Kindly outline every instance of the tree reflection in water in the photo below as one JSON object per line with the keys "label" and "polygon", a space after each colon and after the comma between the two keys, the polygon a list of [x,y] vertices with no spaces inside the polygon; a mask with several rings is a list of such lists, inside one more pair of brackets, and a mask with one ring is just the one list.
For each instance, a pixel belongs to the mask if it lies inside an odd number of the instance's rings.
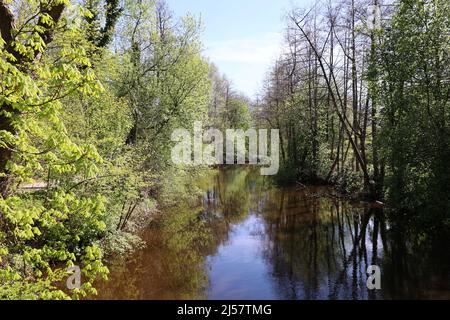
{"label": "tree reflection in water", "polygon": [[[197,208],[181,207],[167,211],[166,220],[161,226],[147,230],[143,237],[149,245],[131,260],[112,266],[111,280],[99,288],[100,298],[163,299],[188,299],[221,298],[254,299],[262,298],[281,299],[382,299],[415,298],[450,298],[449,272],[450,268],[448,244],[428,241],[429,237],[421,232],[410,223],[400,222],[397,214],[387,212],[368,204],[355,204],[329,197],[330,190],[326,188],[279,188],[272,186],[269,180],[248,169],[231,169],[220,171],[204,183],[205,193]],[[366,270],[369,265],[378,265],[381,269],[382,289],[373,291],[367,289],[366,283],[367,277]]]}

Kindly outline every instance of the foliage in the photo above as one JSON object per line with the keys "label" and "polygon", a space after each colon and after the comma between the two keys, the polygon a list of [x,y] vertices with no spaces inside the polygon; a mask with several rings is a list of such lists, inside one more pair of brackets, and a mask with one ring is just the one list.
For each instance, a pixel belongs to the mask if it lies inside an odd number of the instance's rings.
{"label": "foliage", "polygon": [[429,1],[409,0],[400,2],[397,12],[392,19],[391,28],[384,36],[382,56],[382,82],[381,87],[382,97],[385,107],[383,111],[383,150],[389,162],[388,181],[389,198],[396,206],[409,209],[428,208],[435,217],[447,215],[450,203],[448,196],[450,177],[448,162],[450,154],[450,117],[449,84],[450,47],[449,43],[450,21],[450,4],[446,1]]}
{"label": "foliage", "polygon": [[[448,229],[450,167],[447,162],[450,155],[450,46],[450,3],[446,0],[403,0],[387,12],[382,30],[369,30],[357,9],[356,1],[328,6],[325,11],[315,10],[312,16],[296,10],[290,13],[284,51],[270,72],[260,97],[253,103],[233,88],[230,81],[202,56],[201,23],[191,15],[176,20],[164,1],[85,0],[82,7],[68,0],[0,1],[0,299],[77,299],[96,292],[94,281],[107,276],[106,254],[127,254],[142,244],[135,232],[153,221],[174,238],[164,243],[175,254],[209,242],[207,222],[197,223],[202,212],[197,212],[200,189],[194,182],[204,179],[207,167],[173,166],[171,159],[171,134],[175,128],[191,128],[196,120],[223,131],[229,128],[248,129],[252,124],[280,129],[282,164],[278,180],[336,183],[346,193],[363,193],[380,201],[386,193],[389,204],[398,209],[421,210],[428,213],[410,217],[434,228],[435,220]],[[223,203],[234,210],[221,213],[239,220],[252,201],[245,191],[249,174],[239,171],[229,178],[234,182],[218,181],[224,195]],[[81,288],[69,292],[63,285],[68,276],[67,266],[81,266],[83,277]],[[191,258],[193,265],[200,265],[203,261],[194,253]],[[165,217],[160,216],[160,207],[169,208]]]}
{"label": "foliage", "polygon": [[402,0],[388,6],[386,1],[372,0],[370,4],[379,7],[383,18],[379,27],[369,27],[367,14],[358,8],[367,8],[367,1],[356,1],[333,4],[308,11],[294,9],[288,14],[284,50],[271,69],[260,99],[256,105],[258,123],[280,129],[283,181],[325,182],[336,185],[345,193],[360,193],[373,200],[387,200],[392,207],[410,212],[420,212],[418,219],[434,225],[448,221],[450,178],[448,162],[450,147],[449,133],[450,93],[449,1]]}
{"label": "foliage", "polygon": [[[199,25],[192,17],[185,17],[179,24],[173,21],[166,5],[162,2],[125,2],[125,8],[119,8],[118,1],[106,1],[106,6],[100,1],[87,1],[85,8],[72,5],[67,1],[40,1],[30,0],[11,5],[2,1],[0,5],[6,15],[2,23],[0,43],[1,106],[0,121],[0,246],[0,299],[62,299],[77,298],[96,293],[93,283],[96,279],[106,277],[108,270],[104,265],[105,254],[127,254],[142,244],[133,232],[150,222],[157,212],[155,197],[175,192],[197,194],[188,185],[189,177],[178,174],[184,169],[170,166],[170,133],[173,129],[206,118],[210,97],[209,64],[200,56],[201,44],[198,39]],[[81,288],[69,291],[63,287],[68,275],[66,267],[79,265],[83,276]],[[114,53],[107,48],[116,25],[126,41],[119,40],[114,44],[122,49]],[[16,18],[12,13],[16,4],[28,8]],[[187,190],[177,189],[169,177],[176,178]],[[3,28],[7,17],[12,23]],[[158,19],[164,19],[164,28]]]}
{"label": "foliage", "polygon": [[[52,53],[30,64],[23,62],[17,65],[18,59],[11,55],[6,43],[2,42],[0,54],[0,70],[2,77],[2,121],[12,124],[8,130],[1,130],[1,146],[14,151],[2,174],[15,182],[8,197],[0,197],[2,252],[1,288],[0,296],[5,299],[20,296],[27,298],[68,298],[69,296],[56,288],[55,283],[67,277],[65,267],[80,263],[86,279],[82,287],[72,293],[75,298],[95,291],[91,283],[99,276],[105,276],[107,272],[101,261],[102,254],[96,242],[105,230],[103,219],[105,213],[104,198],[98,195],[81,196],[65,189],[63,184],[50,185],[48,178],[53,174],[73,179],[94,177],[102,160],[92,143],[78,144],[71,140],[61,116],[62,98],[79,94],[97,96],[103,88],[96,78],[84,48],[74,45],[84,38],[75,21],[56,35],[52,48],[47,48],[39,30],[39,24],[35,26],[36,32],[25,32],[12,42],[16,52],[30,59],[36,50],[43,55],[46,49]],[[39,192],[24,192],[16,187],[34,181],[47,181],[47,188]],[[46,25],[53,27],[54,21],[42,12],[40,18],[46,20]],[[35,1],[30,1],[30,11],[40,9]],[[26,24],[21,27],[25,30],[32,27]]]}

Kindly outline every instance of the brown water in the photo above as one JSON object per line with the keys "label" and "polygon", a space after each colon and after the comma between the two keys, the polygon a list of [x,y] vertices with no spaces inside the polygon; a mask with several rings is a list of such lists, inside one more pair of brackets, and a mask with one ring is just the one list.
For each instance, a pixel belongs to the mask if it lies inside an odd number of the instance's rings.
{"label": "brown water", "polygon": [[[206,185],[204,195],[197,208],[180,207],[165,212],[165,220],[159,225],[150,228],[142,235],[148,246],[125,260],[118,257],[110,267],[110,280],[99,285],[99,299],[384,299],[429,298],[450,299],[448,246],[423,246],[423,237],[410,237],[411,230],[401,224],[390,221],[382,210],[367,204],[353,204],[330,197],[330,190],[322,188],[279,188],[271,186],[269,180],[247,170],[228,170],[217,173]],[[366,270],[369,265],[378,265],[381,269],[381,290],[368,291]]]}

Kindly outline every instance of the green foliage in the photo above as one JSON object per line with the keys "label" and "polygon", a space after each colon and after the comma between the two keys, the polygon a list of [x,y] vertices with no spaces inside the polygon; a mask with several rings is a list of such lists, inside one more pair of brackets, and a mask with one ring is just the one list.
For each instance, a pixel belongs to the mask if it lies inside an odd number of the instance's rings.
{"label": "green foliage", "polygon": [[385,108],[383,112],[383,150],[389,162],[388,180],[389,196],[393,203],[398,207],[410,209],[427,208],[435,215],[446,214],[450,205],[448,195],[450,176],[448,161],[450,154],[450,102],[448,98],[450,69],[450,47],[449,43],[450,21],[450,4],[446,1],[437,0],[433,1],[408,0],[400,3],[397,12],[392,20],[392,27],[384,36],[381,92]]}
{"label": "green foliage", "polygon": [[[199,23],[187,16],[176,27],[163,4],[126,2],[120,32],[132,43],[117,43],[125,49],[114,54],[106,48],[120,12],[117,1],[106,1],[107,7],[102,10],[100,1],[89,1],[88,11],[65,2],[61,8],[65,10],[59,21],[53,21],[51,15],[38,11],[50,9],[63,3],[53,2],[41,7],[37,1],[27,1],[27,11],[20,16],[20,32],[8,44],[0,37],[0,105],[0,160],[7,159],[0,167],[1,184],[9,186],[0,198],[0,299],[69,299],[97,293],[92,283],[97,279],[106,277],[108,270],[104,265],[105,254],[127,254],[142,243],[132,232],[149,223],[157,212],[155,198],[159,193],[162,204],[170,204],[179,193],[178,199],[190,199],[197,194],[188,181],[199,173],[170,166],[170,133],[174,128],[205,119],[210,99],[209,65],[200,55],[201,45],[198,39]],[[81,288],[69,292],[63,285],[68,276],[67,266],[79,265],[83,275]],[[157,20],[162,17],[170,21],[167,30],[162,30]],[[40,23],[26,17],[38,13]],[[105,26],[99,26],[103,12],[106,18]],[[146,14],[147,20],[139,19]]]}
{"label": "green foliage", "polygon": [[289,15],[284,52],[268,74],[262,96],[256,105],[255,115],[260,125],[280,129],[282,164],[278,179],[286,181],[323,182],[332,183],[346,193],[360,194],[371,200],[385,200],[395,209],[412,213],[416,220],[431,226],[447,225],[449,217],[450,168],[448,161],[450,154],[450,81],[450,3],[446,0],[402,0],[389,7],[372,0],[373,5],[380,5],[382,17],[379,29],[366,29],[367,19],[355,13],[359,4],[355,1],[331,4],[325,9],[316,8],[305,15],[301,10],[293,10]]}
{"label": "green foliage", "polygon": [[230,128],[246,130],[251,127],[252,121],[252,116],[249,109],[250,107],[250,103],[247,98],[233,90],[231,82],[224,76],[220,74],[217,68],[214,64],[211,64],[209,70],[209,77],[211,82],[212,92],[209,113],[209,119],[211,126],[225,132],[225,130]]}
{"label": "green foliage", "polygon": [[[121,15],[123,9],[119,7],[119,0],[105,0],[105,4],[100,0],[85,0],[84,6],[87,10],[85,17],[87,25],[87,39],[94,45],[99,48],[104,48],[110,44],[115,27]],[[102,27],[100,21],[104,18],[104,24]]]}
{"label": "green foliage", "polygon": [[[63,98],[79,94],[96,97],[103,89],[91,67],[91,63],[84,48],[78,45],[83,37],[75,21],[66,25],[55,37],[51,53],[31,64],[20,63],[8,52],[3,41],[0,50],[0,70],[2,81],[2,91],[0,102],[4,107],[2,111],[2,121],[12,124],[8,130],[0,130],[0,147],[13,150],[13,155],[2,172],[15,182],[15,188],[11,189],[12,195],[0,198],[1,225],[0,234],[2,242],[0,282],[0,298],[48,299],[76,297],[95,292],[92,283],[99,276],[105,276],[109,270],[101,263],[102,253],[96,243],[105,231],[105,197],[94,195],[79,195],[66,190],[63,183],[51,184],[49,178],[54,175],[66,179],[92,178],[103,161],[93,144],[87,143],[78,144],[71,139],[61,115],[63,108]],[[17,52],[31,60],[35,50],[43,54],[47,49],[40,32],[36,32],[25,32],[19,35],[13,43]],[[69,295],[56,287],[56,283],[67,278],[66,267],[74,264],[81,265],[85,279],[83,286]],[[38,192],[24,192],[17,187],[34,181],[47,181],[46,189]],[[55,27],[49,15],[40,14],[47,26]],[[36,2],[30,1],[30,11],[39,10]],[[24,31],[32,26],[22,25]]]}
{"label": "green foliage", "polygon": [[116,231],[114,232],[109,232],[101,241],[101,245],[105,250],[105,256],[111,256],[127,258],[130,255],[136,251],[136,249],[145,247],[145,244],[140,237],[134,234],[128,232],[120,231]]}

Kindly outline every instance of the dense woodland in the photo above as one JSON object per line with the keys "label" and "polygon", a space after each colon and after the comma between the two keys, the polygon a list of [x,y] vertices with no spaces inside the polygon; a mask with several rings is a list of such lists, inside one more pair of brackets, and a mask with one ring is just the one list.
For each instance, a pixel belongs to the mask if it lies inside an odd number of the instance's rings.
{"label": "dense woodland", "polygon": [[[336,184],[343,193],[357,194],[369,199],[388,202],[399,209],[428,211],[428,217],[448,219],[450,178],[448,160],[450,149],[449,120],[450,108],[450,3],[446,1],[398,1],[392,2],[351,0],[338,2],[324,2],[308,10],[295,9],[288,14],[283,55],[276,62],[266,80],[264,89],[255,105],[255,116],[262,125],[268,123],[282,132],[281,154],[285,168],[278,178],[286,180]],[[381,13],[370,15],[370,6],[377,6]]]}
{"label": "dense woodland", "polygon": [[[276,179],[277,183],[332,184],[343,194],[384,202],[396,212],[434,232],[450,229],[450,170],[447,159],[450,153],[450,3],[446,0],[406,0],[387,3],[377,0],[359,0],[325,1],[311,8],[293,8],[287,15],[283,54],[274,62],[258,98],[253,101],[239,92],[202,53],[201,33],[203,26],[193,15],[178,20],[164,1],[142,0],[17,0],[0,0],[0,299],[54,299],[81,298],[96,292],[93,282],[108,275],[104,257],[109,254],[127,254],[141,243],[136,232],[159,214],[159,208],[194,202],[199,192],[194,182],[207,172],[209,168],[174,165],[171,160],[171,132],[179,127],[190,128],[196,120],[217,129],[258,127],[280,129],[282,167]],[[68,266],[80,265],[84,276],[81,289],[68,292],[64,287]],[[368,5],[381,7],[382,23],[368,23]]]}

